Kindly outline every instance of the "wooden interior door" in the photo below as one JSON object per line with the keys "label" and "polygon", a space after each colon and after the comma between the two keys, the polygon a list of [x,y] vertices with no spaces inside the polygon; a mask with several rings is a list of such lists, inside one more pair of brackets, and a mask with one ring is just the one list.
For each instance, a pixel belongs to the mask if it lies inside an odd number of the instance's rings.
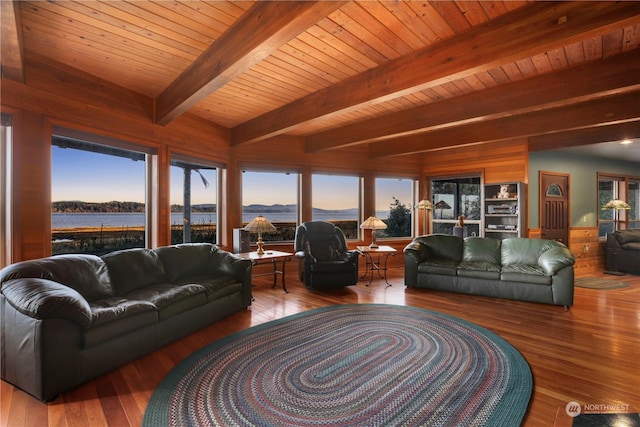
{"label": "wooden interior door", "polygon": [[540,219],[541,235],[543,239],[547,239],[556,240],[568,245],[569,226],[569,175],[557,173],[540,171]]}

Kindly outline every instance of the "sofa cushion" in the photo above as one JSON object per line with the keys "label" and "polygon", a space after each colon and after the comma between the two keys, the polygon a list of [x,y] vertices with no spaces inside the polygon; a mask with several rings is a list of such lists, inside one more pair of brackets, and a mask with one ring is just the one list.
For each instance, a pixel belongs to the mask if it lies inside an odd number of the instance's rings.
{"label": "sofa cushion", "polygon": [[240,291],[242,285],[241,282],[230,276],[221,276],[217,277],[205,276],[200,276],[187,279],[182,279],[174,284],[177,285],[197,284],[205,288],[208,301],[213,301],[220,298]]}
{"label": "sofa cushion", "polygon": [[176,285],[168,283],[160,283],[136,290],[131,292],[126,295],[127,299],[147,301],[154,305],[158,311],[160,321],[161,320],[190,309],[207,303],[206,291],[204,287],[198,284],[194,284]]}
{"label": "sofa cushion", "polygon": [[621,246],[629,243],[640,243],[640,229],[633,229],[629,230],[625,230],[615,231],[615,236]]}
{"label": "sofa cushion", "polygon": [[2,293],[10,304],[21,313],[36,319],[59,318],[69,320],[83,327],[89,326],[92,316],[88,302],[74,289],[56,282],[45,279],[30,278],[8,280],[2,287]]}
{"label": "sofa cushion", "polygon": [[501,260],[502,267],[512,264],[537,265],[540,255],[547,250],[559,244],[554,241],[543,239],[517,238],[507,238],[502,241]]}
{"label": "sofa cushion", "polygon": [[146,326],[152,325],[158,322],[158,312],[156,308],[152,303],[145,301],[131,300],[120,297],[115,297],[91,302],[92,324],[84,333],[84,346],[87,348]]}
{"label": "sofa cushion", "polygon": [[621,245],[621,248],[625,250],[640,251],[640,242],[632,242]]}
{"label": "sofa cushion", "polygon": [[450,235],[434,234],[421,241],[427,246],[427,258],[446,259],[453,260],[459,262],[462,260],[463,250],[463,239],[459,237]]}
{"label": "sofa cushion", "polygon": [[160,283],[166,283],[164,268],[156,252],[149,249],[138,248],[118,251],[101,256],[107,266],[112,284],[116,295],[123,296],[134,290]]}
{"label": "sofa cushion", "polygon": [[[117,319],[127,318],[139,313],[145,312],[156,313],[154,321],[157,321],[157,311],[155,306],[150,302],[146,301],[132,300],[122,297],[113,297],[95,301],[90,304],[92,316],[92,326],[110,322]],[[131,325],[133,329],[136,325]]]}
{"label": "sofa cushion", "polygon": [[66,254],[50,257],[19,262],[8,266],[3,269],[0,278],[0,283],[8,280],[24,278],[35,278],[46,279],[60,283],[76,290],[88,301],[113,296],[114,292],[107,267],[101,258],[93,255],[77,254]]}
{"label": "sofa cushion", "polygon": [[473,277],[492,280],[500,280],[501,266],[492,262],[474,261],[462,261],[457,268],[457,275],[464,277]]}
{"label": "sofa cushion", "polygon": [[463,261],[472,262],[483,262],[493,264],[500,265],[501,261],[501,240],[491,238],[471,237],[464,240],[463,247]]}
{"label": "sofa cushion", "polygon": [[158,255],[164,267],[167,282],[174,283],[182,279],[202,275],[206,270],[211,262],[211,253],[214,245],[207,243],[188,243],[184,244],[162,247],[158,248],[154,250]]}
{"label": "sofa cushion", "polygon": [[326,239],[326,241],[318,240],[314,241],[314,245],[312,247],[307,241],[307,253],[317,262],[331,262],[339,258],[340,252],[337,247],[337,246],[333,244],[332,239]]}
{"label": "sofa cushion", "polygon": [[457,268],[459,263],[457,260],[440,258],[431,258],[423,262],[418,265],[418,272],[421,273],[435,274],[439,275],[456,276],[457,274]]}
{"label": "sofa cushion", "polygon": [[550,285],[552,282],[552,277],[546,274],[543,268],[537,265],[521,264],[510,264],[502,267],[501,279],[502,281],[517,282],[545,285]]}

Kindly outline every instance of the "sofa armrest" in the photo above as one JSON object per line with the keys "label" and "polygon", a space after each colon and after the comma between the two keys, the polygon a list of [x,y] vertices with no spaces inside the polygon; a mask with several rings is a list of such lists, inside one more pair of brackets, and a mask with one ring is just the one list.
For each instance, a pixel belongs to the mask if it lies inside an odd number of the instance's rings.
{"label": "sofa armrest", "polygon": [[575,258],[569,249],[564,246],[557,246],[546,251],[541,254],[538,260],[538,265],[543,268],[546,273],[550,276],[554,275],[564,267],[571,266],[575,264]]}
{"label": "sofa armrest", "polygon": [[91,325],[92,316],[89,304],[81,294],[72,288],[51,280],[35,278],[23,278],[6,281],[2,287],[2,293],[8,302],[18,311],[27,316],[37,319],[46,319],[57,318],[69,320],[83,327]]}
{"label": "sofa armrest", "polygon": [[415,240],[411,242],[404,248],[403,253],[417,264],[422,262],[427,259],[428,253],[428,249],[427,245],[419,241]]}
{"label": "sofa armrest", "polygon": [[357,262],[361,253],[360,251],[356,250],[350,250],[348,251],[343,253],[341,259],[343,259],[350,262]]}
{"label": "sofa armrest", "polygon": [[607,233],[606,236],[606,250],[609,251],[613,251],[620,250],[621,248],[620,242],[619,242],[614,233]]}
{"label": "sofa armrest", "polygon": [[218,250],[213,252],[209,272],[213,274],[223,274],[231,276],[237,279],[241,282],[248,280],[250,283],[251,277],[251,269],[252,265],[251,260],[241,258],[229,252]]}
{"label": "sofa armrest", "polygon": [[403,249],[405,265],[404,274],[405,285],[409,287],[413,287],[417,285],[418,279],[418,265],[426,259],[428,255],[428,250],[427,245],[419,241],[414,240]]}

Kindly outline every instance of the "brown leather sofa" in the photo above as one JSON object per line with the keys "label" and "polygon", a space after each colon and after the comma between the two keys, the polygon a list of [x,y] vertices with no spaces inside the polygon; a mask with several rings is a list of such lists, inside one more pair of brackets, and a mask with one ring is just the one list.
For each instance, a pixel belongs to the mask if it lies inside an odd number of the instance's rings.
{"label": "brown leather sofa", "polygon": [[606,252],[605,267],[607,271],[633,274],[640,275],[640,229],[633,229],[631,230],[622,230],[607,234]]}
{"label": "brown leather sofa", "polygon": [[183,244],[153,249],[134,249],[118,251],[99,257],[92,255],[61,255],[17,263],[0,270],[0,287],[1,378],[43,401],[47,401],[66,391],[191,333],[251,304],[251,261],[241,259],[210,244]]}

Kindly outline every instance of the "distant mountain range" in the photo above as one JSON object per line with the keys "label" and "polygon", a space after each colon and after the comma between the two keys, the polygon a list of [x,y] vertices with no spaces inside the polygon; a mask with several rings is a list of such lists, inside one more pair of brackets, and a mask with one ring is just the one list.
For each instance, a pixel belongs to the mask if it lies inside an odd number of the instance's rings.
{"label": "distant mountain range", "polygon": [[[137,202],[129,202],[115,201],[95,203],[94,202],[72,201],[58,201],[52,203],[52,213],[140,213],[145,211],[145,204]],[[243,207],[244,213],[296,213],[297,206],[292,204],[287,205],[277,204],[272,205],[252,204]],[[194,204],[191,212],[216,213],[216,204]],[[313,208],[313,213],[357,213],[357,208],[345,209],[329,210]],[[171,206],[171,212],[183,212],[183,206],[175,204]]]}
{"label": "distant mountain range", "polygon": [[[243,206],[243,212],[248,213],[295,213],[298,206],[291,204],[287,205],[277,204],[272,205],[250,204],[252,205]],[[325,209],[313,208],[313,213],[357,213],[357,208],[327,210]]]}

